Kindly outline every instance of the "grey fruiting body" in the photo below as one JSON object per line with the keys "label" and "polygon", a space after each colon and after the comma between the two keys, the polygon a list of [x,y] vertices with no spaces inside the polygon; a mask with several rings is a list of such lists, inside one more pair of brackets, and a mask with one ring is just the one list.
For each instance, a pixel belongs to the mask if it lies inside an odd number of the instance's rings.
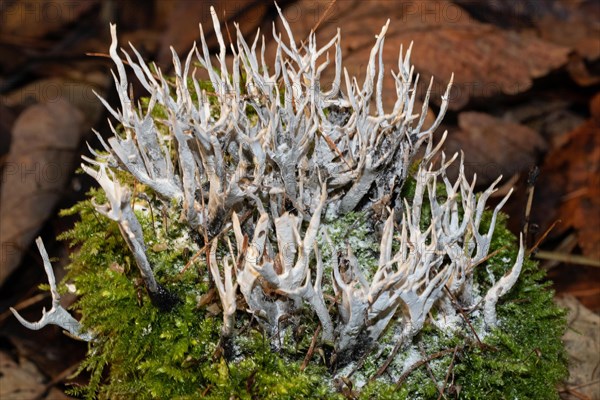
{"label": "grey fruiting body", "polygon": [[[421,330],[433,307],[437,309],[436,325],[449,330],[456,318],[454,302],[459,300],[463,307],[483,307],[487,328],[497,325],[495,303],[516,283],[523,261],[523,242],[514,268],[482,295],[473,286],[473,269],[487,258],[498,212],[510,194],[495,208],[489,229],[479,233],[486,202],[495,189],[497,181],[477,198],[474,192],[475,180],[467,181],[461,158],[458,179],[452,183],[445,172],[458,155],[447,161],[440,149],[443,139],[434,147],[432,137],[448,106],[449,84],[436,119],[428,129],[424,129],[431,84],[419,113],[415,112],[417,76],[409,62],[410,50],[400,55],[394,79],[397,99],[391,111],[383,110],[383,46],[389,22],[383,27],[371,51],[362,87],[342,68],[341,32],[319,49],[313,32],[299,48],[284,17],[280,16],[289,39],[287,44],[274,29],[277,48],[274,66],[265,65],[265,46],[258,33],[252,44],[246,42],[236,24],[237,43],[230,46],[231,60],[227,63],[227,50],[216,15],[212,9],[214,30],[220,47],[215,67],[202,32],[200,49],[194,46],[182,64],[173,50],[175,82],[168,82],[156,68],[150,68],[131,45],[135,58],[123,51],[123,57],[151,98],[145,113],[130,100],[125,66],[117,51],[116,26],[111,25],[112,43],[109,53],[116,66],[115,82],[121,106],[117,111],[100,99],[122,128],[102,145],[109,155],[98,155],[82,168],[99,182],[108,197],[107,205],[95,205],[98,211],[117,222],[150,292],[160,290],[147,257],[140,224],[129,203],[129,189],[117,181],[111,169],[125,170],[167,202],[181,206],[181,218],[191,229],[207,235],[210,243],[209,268],[223,308],[223,336],[233,337],[240,293],[245,301],[246,311],[255,315],[268,333],[274,348],[280,347],[278,336],[282,318],[305,305],[314,311],[322,327],[322,341],[334,343],[336,353],[350,359],[361,343],[377,341],[391,325],[396,343],[407,344]],[[325,266],[317,241],[324,215],[332,217],[370,209],[377,204],[382,211],[383,222],[377,267],[370,280],[349,246],[345,253],[346,269],[333,261],[331,279],[338,303],[336,313],[328,310],[324,295]],[[88,341],[93,335],[80,333],[76,321],[53,301],[56,319],[48,312],[36,326],[18,319],[34,330],[51,322]],[[414,199],[402,199],[399,193],[421,144],[426,144],[425,154],[414,176],[416,183]],[[208,75],[214,92],[203,90],[191,70],[194,58]],[[322,72],[330,65],[329,52],[333,52],[334,80],[325,88],[320,81]],[[42,252],[54,299],[55,285],[46,254]],[[429,204],[430,222],[422,229],[422,206]],[[158,107],[167,117],[158,121],[151,114]],[[278,294],[274,299],[258,281],[264,282]],[[217,233],[232,230],[235,241]],[[443,197],[436,196],[439,184],[446,189]],[[249,211],[251,216],[242,223],[239,216]],[[226,256],[217,259],[218,248],[225,249]],[[437,155],[442,163],[433,163]]]}

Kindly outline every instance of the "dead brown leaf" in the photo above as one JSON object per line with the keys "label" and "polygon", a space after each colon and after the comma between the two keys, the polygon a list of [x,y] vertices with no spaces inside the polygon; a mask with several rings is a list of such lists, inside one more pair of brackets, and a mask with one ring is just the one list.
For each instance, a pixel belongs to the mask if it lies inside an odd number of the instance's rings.
{"label": "dead brown leaf", "polygon": [[2,157],[8,153],[10,145],[10,133],[15,117],[13,110],[12,110],[2,102],[0,102],[0,166],[2,163]]}
{"label": "dead brown leaf", "polygon": [[568,174],[569,190],[565,196],[560,212],[561,219],[574,227],[577,233],[578,241],[582,249],[583,254],[594,259],[600,259],[600,121],[600,94],[591,102],[596,109],[592,109],[593,118],[571,133],[571,145],[580,150],[580,154],[574,155],[572,166]]}
{"label": "dead brown leaf", "polygon": [[540,222],[542,231],[557,218],[563,221],[553,235],[559,235],[571,228],[575,229],[579,245],[585,255],[594,259],[600,259],[600,120],[600,93],[594,97],[591,103],[591,118],[570,133],[565,144],[548,155],[541,171],[540,181],[536,188],[536,201],[533,210],[534,219]]}
{"label": "dead brown leaf", "polygon": [[[386,104],[393,104],[394,88],[389,69],[397,70],[398,51],[402,43],[405,49],[414,40],[412,61],[422,77],[421,89],[426,88],[429,78],[434,76],[436,80],[432,100],[438,103],[451,74],[456,74],[450,109],[461,109],[470,99],[484,99],[498,95],[511,95],[523,92],[530,88],[534,79],[541,77],[565,64],[570,49],[544,41],[532,35],[523,35],[513,31],[504,31],[492,25],[478,22],[463,8],[451,2],[426,0],[401,3],[383,0],[371,1],[349,0],[336,2],[329,16],[325,19],[317,31],[318,43],[324,43],[336,34],[337,27],[341,27],[344,62],[351,75],[356,75],[360,80],[364,76],[370,50],[374,43],[374,38],[389,17],[392,21],[386,39],[386,50],[383,55],[387,76],[384,93],[389,93]],[[301,0],[284,11],[296,36],[297,41],[304,39],[325,11],[330,1]],[[331,68],[324,77],[332,80],[333,72]],[[278,30],[283,31],[281,25],[278,21]]]}
{"label": "dead brown leaf", "polygon": [[36,365],[25,357],[20,356],[18,360],[13,359],[7,352],[0,350],[0,399],[5,400],[43,399],[52,400],[64,400],[73,399],[60,390],[45,383],[47,380]]}
{"label": "dead brown leaf", "polygon": [[82,132],[83,115],[79,110],[63,98],[54,102],[34,105],[26,109],[17,119],[13,127],[10,152],[3,164],[0,199],[0,286],[18,265],[23,252],[28,246],[42,224],[50,215],[56,203],[61,197],[63,189],[71,173],[75,156],[75,151],[78,147]]}
{"label": "dead brown leaf", "polygon": [[600,17],[600,4],[595,0],[527,0],[516,2],[500,2],[493,0],[484,0],[475,2],[471,0],[452,0],[472,12],[479,19],[505,28],[528,29],[533,25],[537,28],[537,32],[542,38],[573,49],[590,61],[600,57],[600,43],[598,39],[600,32],[598,21]]}
{"label": "dead brown leaf", "polygon": [[46,389],[44,382],[45,378],[40,372],[34,364],[24,358],[17,361],[4,351],[0,351],[0,398],[4,400],[13,400],[32,399],[42,394]]}
{"label": "dead brown leaf", "polygon": [[587,396],[592,399],[600,399],[600,317],[588,309],[574,297],[566,296],[557,299],[557,303],[568,310],[569,327],[563,338],[569,358],[569,370],[570,376],[565,384],[566,388],[572,388],[578,392]]}
{"label": "dead brown leaf", "polygon": [[76,1],[66,0],[40,0],[34,1],[26,0],[7,1],[0,5],[2,8],[2,14],[0,28],[0,37],[4,43],[23,44],[27,44],[33,39],[39,39],[50,33],[53,33],[75,21],[83,14],[89,11],[98,4],[97,0]]}
{"label": "dead brown leaf", "polygon": [[[501,174],[507,179],[520,172],[526,171],[532,166],[536,164],[539,154],[546,149],[546,144],[543,138],[535,131],[523,125],[505,120],[481,112],[464,112],[459,114],[458,121],[459,130],[451,133],[448,138],[445,147],[446,153],[450,155],[462,150],[465,155],[465,173],[469,178],[476,173],[478,186],[487,186]],[[456,177],[458,172],[455,166],[451,176]]]}
{"label": "dead brown leaf", "polygon": [[569,60],[568,70],[573,79],[581,86],[588,86],[600,82],[600,76],[589,71],[585,62],[597,61],[600,56],[600,26],[598,22],[600,18],[600,3],[596,0],[540,0],[508,1],[502,2],[491,0],[474,1],[470,0],[452,0],[465,8],[480,20],[491,23],[505,29],[510,28],[527,31],[547,41],[570,48],[574,51]]}
{"label": "dead brown leaf", "polygon": [[585,87],[594,85],[600,83],[600,75],[594,73],[588,69],[587,65],[584,59],[578,54],[572,54],[569,58],[569,62],[567,66],[567,70],[572,78],[579,86],[583,86]]}
{"label": "dead brown leaf", "polygon": [[[172,5],[166,31],[162,36],[160,50],[157,58],[159,65],[169,68],[172,64],[172,54],[170,49],[171,45],[180,55],[188,52],[195,41],[199,42],[200,35],[199,24],[202,24],[209,48],[216,48],[218,44],[213,32],[210,10],[211,4],[214,8],[221,23],[221,29],[227,41],[227,26],[235,42],[235,28],[232,22],[238,22],[241,30],[246,38],[254,37],[257,28],[263,24],[265,15],[271,6],[269,2],[263,2],[255,0],[247,0],[216,2],[178,0]],[[279,3],[285,3],[285,0]]]}
{"label": "dead brown leaf", "polygon": [[552,92],[547,96],[534,95],[531,100],[511,107],[505,115],[506,118],[525,125],[540,133],[549,144],[549,148],[553,148],[561,146],[568,135],[568,133],[583,123],[586,118],[573,110],[573,102],[560,96],[560,93],[556,93]]}
{"label": "dead brown leaf", "polygon": [[28,106],[38,103],[53,103],[62,98],[68,100],[69,103],[80,109],[84,116],[87,124],[91,126],[97,121],[103,111],[103,107],[94,92],[103,93],[109,81],[105,75],[94,74],[90,73],[85,78],[85,80],[73,80],[61,78],[50,78],[37,80],[21,87],[20,88],[0,97],[0,101],[10,107],[23,109]]}

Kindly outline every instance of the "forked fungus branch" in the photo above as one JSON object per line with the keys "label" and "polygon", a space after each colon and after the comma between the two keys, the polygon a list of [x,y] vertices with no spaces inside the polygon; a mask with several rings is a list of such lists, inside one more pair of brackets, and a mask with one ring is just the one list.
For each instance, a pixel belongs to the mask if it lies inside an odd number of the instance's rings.
{"label": "forked fungus branch", "polygon": [[[494,209],[490,227],[481,233],[486,202],[495,190],[498,180],[479,197],[474,193],[475,179],[469,183],[457,154],[448,161],[432,138],[447,109],[450,82],[433,125],[425,127],[431,83],[421,109],[415,110],[418,77],[410,63],[411,47],[400,53],[394,77],[396,100],[392,110],[383,109],[383,48],[389,21],[381,30],[372,49],[362,86],[342,67],[341,32],[320,48],[313,32],[303,46],[299,46],[281,12],[286,39],[273,29],[277,47],[274,66],[265,63],[265,43],[259,32],[251,43],[246,41],[236,24],[236,42],[227,46],[213,9],[213,25],[220,49],[216,55],[210,54],[204,36],[182,61],[173,50],[174,80],[164,77],[156,66],[147,64],[131,44],[132,55],[118,49],[116,27],[111,25],[110,55],[116,66],[114,77],[120,104],[117,110],[101,99],[118,124],[111,126],[114,136],[102,144],[107,154],[94,153],[95,159],[84,158],[83,169],[97,180],[109,199],[107,205],[96,205],[96,210],[117,223],[135,260],[150,296],[164,295],[147,256],[141,227],[130,203],[131,190],[118,181],[113,170],[126,171],[171,207],[179,207],[181,218],[191,230],[207,236],[209,249],[205,261],[223,307],[222,336],[235,339],[236,317],[245,312],[253,313],[268,334],[275,349],[280,346],[279,333],[285,328],[284,317],[308,306],[322,325],[321,340],[333,344],[339,360],[347,362],[378,340],[387,329],[392,329],[395,341],[407,344],[422,329],[433,308],[437,309],[435,324],[449,330],[457,322],[454,298],[464,307],[481,307],[488,328],[498,325],[495,304],[516,282],[524,259],[523,242],[513,269],[485,294],[473,287],[474,268],[488,256],[498,212],[509,195]],[[316,241],[327,221],[351,212],[370,211],[375,204],[382,206],[379,253],[376,271],[366,271],[349,246],[341,256],[325,258]],[[83,340],[93,340],[93,333],[80,333],[78,322],[60,307],[48,256],[37,239],[52,290],[53,307],[38,323],[30,324],[15,313],[23,324],[32,329],[55,323]],[[146,106],[136,105],[129,96],[129,83],[123,57],[150,98]],[[415,197],[404,199],[400,193],[421,144],[426,144],[424,157],[414,175]],[[458,179],[451,181],[446,171],[452,162],[460,162]],[[333,80],[329,85],[320,81],[325,68],[334,68]],[[339,301],[334,308],[325,294],[327,283]],[[210,84],[197,80],[196,68],[204,69]],[[228,229],[233,236],[217,234]],[[251,215],[241,223],[241,214]]]}

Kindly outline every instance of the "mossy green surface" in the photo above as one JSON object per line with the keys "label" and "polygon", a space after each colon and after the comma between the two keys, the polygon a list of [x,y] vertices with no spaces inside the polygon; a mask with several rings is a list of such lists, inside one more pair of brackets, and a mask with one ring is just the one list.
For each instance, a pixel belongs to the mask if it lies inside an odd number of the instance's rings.
{"label": "mossy green surface", "polygon": [[[410,349],[400,352],[390,367],[393,371],[357,390],[357,377],[352,377],[344,384],[335,383],[323,360],[322,348],[317,348],[307,369],[301,371],[300,366],[307,352],[316,324],[311,320],[295,331],[295,338],[283,340],[295,344],[278,353],[273,351],[268,341],[245,312],[239,310],[236,327],[236,358],[225,361],[218,345],[222,319],[219,309],[200,301],[212,291],[206,268],[201,262],[187,264],[198,249],[179,240],[187,234],[184,227],[174,223],[167,227],[160,223],[160,211],[137,213],[144,230],[149,258],[154,266],[158,281],[179,297],[180,303],[170,312],[161,312],[152,305],[139,279],[139,273],[116,224],[96,212],[88,199],[65,213],[79,214],[81,221],[62,237],[76,246],[66,279],[75,285],[80,300],[72,307],[82,316],[83,328],[93,331],[97,339],[90,344],[89,355],[80,368],[91,373],[91,381],[87,387],[73,387],[72,393],[88,398],[121,399],[255,399],[350,398],[373,399],[437,399],[441,388],[447,398],[474,399],[558,399],[555,385],[567,375],[565,353],[560,338],[565,328],[565,313],[552,302],[553,294],[534,262],[526,260],[519,282],[499,303],[497,308],[500,325],[485,336],[482,343],[468,330],[453,334],[442,332],[429,323],[415,339],[412,351],[419,351],[423,357],[445,353],[416,368],[397,386],[396,381]],[[490,273],[498,279],[513,265],[517,251],[515,238],[505,227],[502,217],[497,225],[490,253],[503,248],[485,264],[477,267],[476,280],[482,289],[489,287]],[[334,222],[332,232],[333,239],[361,243],[360,259],[368,256],[372,250],[364,241],[369,237],[363,215],[350,216]],[[368,358],[363,368],[368,378],[381,365],[388,353],[384,353]],[[91,195],[99,204],[104,200],[101,192],[93,190]],[[172,210],[171,221],[177,221],[176,212]]]}

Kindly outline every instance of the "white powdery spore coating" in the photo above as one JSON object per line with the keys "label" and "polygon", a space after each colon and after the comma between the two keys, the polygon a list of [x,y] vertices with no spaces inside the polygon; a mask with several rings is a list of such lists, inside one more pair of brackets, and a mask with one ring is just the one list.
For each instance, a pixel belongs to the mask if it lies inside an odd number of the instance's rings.
{"label": "white powdery spore coating", "polygon": [[417,346],[412,346],[408,349],[407,349],[405,358],[403,362],[401,373],[402,374],[408,371],[408,370],[423,359],[422,355],[416,347]]}

